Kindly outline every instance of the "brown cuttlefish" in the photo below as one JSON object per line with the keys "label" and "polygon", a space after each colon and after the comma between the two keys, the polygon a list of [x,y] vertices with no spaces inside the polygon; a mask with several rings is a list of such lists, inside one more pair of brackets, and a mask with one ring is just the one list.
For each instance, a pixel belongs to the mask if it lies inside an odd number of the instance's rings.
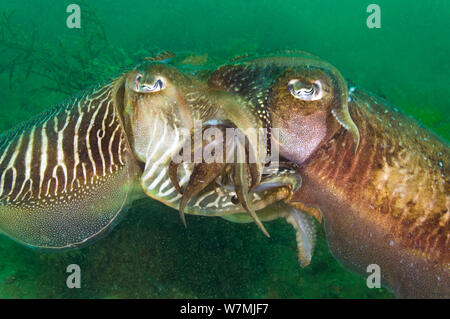
{"label": "brown cuttlefish", "polygon": [[450,235],[449,148],[447,143],[387,102],[371,93],[348,84],[333,66],[311,55],[287,52],[277,55],[236,59],[218,68],[209,79],[209,86],[231,92],[254,104],[256,108],[268,110],[273,128],[278,128],[280,132],[279,140],[280,156],[296,164],[303,183],[292,199],[303,211],[323,218],[328,242],[333,255],[346,267],[368,277],[367,270],[375,264],[379,267],[383,284],[393,290],[397,297],[412,298],[450,298]]}

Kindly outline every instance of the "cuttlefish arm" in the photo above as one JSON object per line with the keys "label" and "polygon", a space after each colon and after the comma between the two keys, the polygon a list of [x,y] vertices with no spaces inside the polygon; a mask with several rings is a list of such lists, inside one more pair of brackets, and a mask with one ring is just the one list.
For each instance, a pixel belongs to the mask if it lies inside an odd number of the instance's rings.
{"label": "cuttlefish arm", "polygon": [[82,97],[54,107],[19,126],[0,136],[0,231],[17,241],[30,247],[48,249],[64,249],[78,247],[98,238],[113,226],[123,214],[136,193],[136,178],[138,169],[128,144],[115,99],[122,82],[118,80],[83,95]]}
{"label": "cuttlefish arm", "polygon": [[298,210],[291,206],[288,206],[289,213],[286,218],[287,222],[289,222],[294,228],[296,232],[296,237],[298,252],[298,259],[301,267],[305,267],[310,264],[313,254],[316,238],[316,231],[315,226],[313,222],[313,218],[308,214],[302,211]]}

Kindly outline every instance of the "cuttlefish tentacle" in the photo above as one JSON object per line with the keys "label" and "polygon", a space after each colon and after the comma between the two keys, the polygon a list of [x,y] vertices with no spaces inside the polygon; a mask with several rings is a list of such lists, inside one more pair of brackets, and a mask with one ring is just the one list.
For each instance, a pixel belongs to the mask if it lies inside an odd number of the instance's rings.
{"label": "cuttlefish tentacle", "polygon": [[[292,66],[300,66],[305,68],[305,70],[318,69],[326,70],[336,82],[334,86],[340,89],[339,95],[336,101],[331,108],[331,112],[336,121],[349,132],[353,140],[355,153],[358,148],[360,140],[360,134],[357,126],[349,113],[348,104],[349,93],[347,89],[347,83],[336,68],[315,56],[301,51],[292,50],[282,52],[278,54],[270,54],[257,57],[246,56],[237,58],[217,69],[210,78],[210,84],[225,90],[233,91],[237,87],[243,87],[242,83],[256,83],[261,86],[261,90],[241,90],[238,94],[248,100],[253,100],[257,97],[261,99],[265,92],[270,92],[266,85],[271,85],[272,76],[278,77],[280,72],[287,70],[291,70]],[[245,74],[245,80],[238,75]],[[268,113],[273,116],[273,111]],[[237,86],[237,80],[241,81]]]}
{"label": "cuttlefish tentacle", "polygon": [[341,93],[335,106],[330,110],[332,114],[339,124],[347,130],[352,138],[354,143],[354,152],[356,152],[359,146],[360,140],[360,133],[357,125],[356,125],[349,112],[348,104],[349,100],[349,94],[346,82],[340,73],[334,66],[328,65],[327,67],[333,75],[335,80],[338,82],[336,86],[341,88]]}
{"label": "cuttlefish tentacle", "polygon": [[[248,164],[249,158],[249,154],[245,151],[251,152],[252,148],[245,150],[245,145],[242,145],[238,140],[236,143],[237,154],[236,163],[233,164],[232,177],[237,197],[239,202],[252,218],[253,220],[263,233],[268,237],[271,237],[258,217],[249,198],[249,194],[252,188],[260,182],[260,175],[258,169],[255,163],[251,164]],[[245,161],[241,163],[239,159],[245,159]]]}
{"label": "cuttlefish tentacle", "polygon": [[[220,68],[213,74],[211,82],[217,87],[234,92],[236,87],[245,87],[237,93],[247,100],[260,99],[266,103],[272,119],[272,126],[280,128],[280,155],[299,165],[298,173],[304,177],[304,183],[292,199],[319,209],[306,211],[321,218],[323,211],[325,231],[331,252],[345,266],[362,274],[366,273],[367,265],[375,263],[382,269],[382,282],[400,297],[427,298],[448,298],[450,294],[449,273],[449,214],[448,169],[449,148],[447,143],[400,112],[386,101],[364,90],[357,90],[346,82],[335,68],[326,63],[306,57],[285,55],[279,57],[269,56],[247,60],[243,59]],[[308,252],[313,241],[301,240],[312,238],[308,221],[299,213],[291,212],[286,219],[296,228],[300,263],[309,263]],[[297,89],[307,89],[318,80],[328,90],[312,89],[306,98],[286,87],[292,80],[300,80],[303,85]],[[257,89],[253,91],[242,84],[244,80]],[[322,98],[314,100],[316,93],[323,93]]]}
{"label": "cuttlefish tentacle", "polygon": [[[182,195],[179,206],[179,214],[186,228],[185,211],[186,206],[191,199],[202,191],[216,179],[224,170],[227,165],[223,158],[215,162],[209,163],[205,163],[202,158],[202,163],[196,163],[191,174],[187,185],[184,190],[181,187],[178,178],[178,168],[181,163],[172,161],[169,164],[169,177],[173,186]],[[207,144],[203,143],[200,147],[195,145],[194,141],[194,135],[191,135],[191,145],[195,146],[190,155],[190,160],[194,162],[194,155],[199,147],[202,155],[205,148],[214,144],[218,144],[218,140],[214,140]],[[217,128],[225,129],[220,126],[214,126]],[[223,147],[223,145],[218,145],[219,147]]]}

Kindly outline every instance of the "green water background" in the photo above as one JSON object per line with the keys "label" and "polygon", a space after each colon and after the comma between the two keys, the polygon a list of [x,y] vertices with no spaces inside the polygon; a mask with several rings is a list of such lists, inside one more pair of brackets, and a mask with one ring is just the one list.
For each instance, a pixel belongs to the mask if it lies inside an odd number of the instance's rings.
{"label": "green water background", "polygon": [[[330,62],[356,84],[384,97],[443,137],[449,140],[450,54],[450,1],[375,1],[381,8],[381,29],[368,29],[366,25],[368,1],[255,1],[135,1],[89,0],[89,10],[98,16],[112,49],[92,58],[84,67],[100,79],[109,72],[107,58],[119,54],[125,64],[149,50],[193,51],[213,57],[228,57],[249,52],[264,52],[268,50],[293,49],[309,51]],[[268,239],[252,224],[233,224],[219,218],[187,217],[188,229],[184,229],[177,213],[152,200],[141,200],[133,205],[125,218],[112,232],[92,245],[82,249],[63,253],[45,253],[26,248],[5,237],[0,237],[0,298],[76,298],[177,297],[200,298],[230,297],[241,298],[391,298],[392,294],[384,289],[367,289],[365,279],[343,269],[330,253],[321,226],[318,242],[311,265],[303,270],[297,264],[294,230],[283,221],[274,221],[266,226],[272,237]],[[83,32],[66,28],[66,8],[69,3],[80,3],[82,11],[82,21],[87,2],[65,1],[11,1],[1,0],[0,12],[14,12],[13,29],[26,36],[37,30],[37,42],[44,43],[53,56],[47,54],[47,59],[56,61],[63,52],[58,43],[63,38],[70,50],[82,50],[80,43]],[[17,68],[11,78],[10,72],[0,72],[0,130],[5,130],[67,97],[68,93],[40,89],[43,84],[52,85],[36,75],[25,76],[26,69]],[[82,289],[66,288],[66,267],[74,262],[82,268]],[[0,66],[8,64],[13,56],[7,51],[0,51]],[[76,72],[60,79],[68,84],[83,78]],[[61,71],[72,66],[60,64]]]}

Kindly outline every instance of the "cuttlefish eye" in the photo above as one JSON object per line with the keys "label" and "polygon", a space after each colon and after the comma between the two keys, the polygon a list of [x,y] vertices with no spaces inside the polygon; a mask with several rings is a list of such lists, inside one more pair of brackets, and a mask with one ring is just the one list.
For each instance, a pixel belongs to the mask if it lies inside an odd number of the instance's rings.
{"label": "cuttlefish eye", "polygon": [[289,81],[288,86],[290,92],[295,98],[300,99],[304,101],[311,101],[320,100],[323,96],[323,92],[321,80],[317,80],[310,85],[308,85],[297,79],[293,79]]}
{"label": "cuttlefish eye", "polygon": [[165,89],[166,87],[166,82],[164,78],[160,77],[156,77],[154,81],[152,83],[148,83],[142,82],[143,76],[142,74],[138,74],[134,82],[133,86],[133,90],[137,93],[149,93],[161,91]]}

